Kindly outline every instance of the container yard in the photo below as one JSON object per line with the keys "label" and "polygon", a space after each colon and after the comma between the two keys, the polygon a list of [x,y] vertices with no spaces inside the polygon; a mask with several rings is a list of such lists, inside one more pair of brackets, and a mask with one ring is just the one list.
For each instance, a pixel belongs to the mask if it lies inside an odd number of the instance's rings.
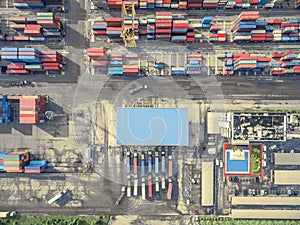
{"label": "container yard", "polygon": [[[233,223],[238,219],[288,219],[292,225],[299,216],[299,167],[298,163],[300,128],[299,118],[300,90],[299,1],[293,0],[100,0],[83,1],[40,0],[2,0],[0,20],[0,64],[2,77],[0,81],[1,90],[0,101],[0,187],[1,191],[0,202],[4,212],[15,210],[25,215],[112,215],[110,222],[124,224],[134,223],[149,224],[153,223],[202,224],[203,220],[228,220]],[[280,209],[290,213],[277,213]]]}
{"label": "container yard", "polygon": [[[263,0],[258,0],[242,1],[238,0],[228,1],[204,0],[146,0],[137,0],[133,1],[123,1],[128,5],[129,5],[133,2],[135,7],[142,9],[153,9],[157,8],[158,9],[162,8],[177,9],[185,10],[188,9],[233,9],[233,8],[238,9],[244,9],[257,7],[264,8],[273,8],[274,4],[273,1]],[[109,9],[121,9],[122,5],[122,0],[107,0],[107,4]]]}

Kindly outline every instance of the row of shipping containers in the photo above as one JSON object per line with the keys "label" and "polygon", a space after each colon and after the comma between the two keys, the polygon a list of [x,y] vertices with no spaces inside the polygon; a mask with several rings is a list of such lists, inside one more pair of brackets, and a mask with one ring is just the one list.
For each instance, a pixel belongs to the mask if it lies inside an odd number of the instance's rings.
{"label": "row of shipping containers", "polygon": [[[233,23],[232,30],[231,28],[233,42],[294,42],[300,40],[300,32],[299,27],[300,21],[297,19],[291,19],[287,21],[284,21],[280,19],[264,20],[259,20],[259,11],[246,11],[241,13]],[[135,28],[136,40],[139,40],[139,35],[147,35],[147,40],[159,40],[175,42],[195,42],[196,38],[195,29],[188,19],[181,19],[173,17],[172,12],[156,12],[156,15],[148,15],[146,20],[135,20]],[[112,39],[120,39],[120,35],[122,30],[122,18],[107,18],[105,22],[97,23],[92,26],[93,35],[106,35]],[[206,16],[202,19],[201,28],[210,30],[209,39],[210,42],[227,42],[227,34],[225,30],[220,30],[217,25],[212,24],[212,16]]]}
{"label": "row of shipping containers", "polygon": [[[185,19],[176,19],[172,17],[172,12],[156,12],[156,15],[148,15],[147,21],[139,21],[137,16],[134,21],[135,39],[138,40],[140,35],[147,35],[147,40],[160,40],[176,42],[195,42],[195,35],[194,28],[190,26],[189,21]],[[106,18],[106,22],[99,22],[92,25],[92,33],[95,35],[106,35],[112,39],[119,39],[122,31],[122,18]],[[124,22],[126,26],[131,27],[132,22],[131,17],[125,17]]]}
{"label": "row of shipping containers", "polygon": [[[123,54],[115,53],[107,54],[104,48],[87,48],[87,54],[90,59],[90,66],[103,69],[101,71],[110,75],[139,75],[141,70],[139,64],[140,58],[138,54]],[[187,54],[186,57],[185,67],[171,67],[171,75],[192,75],[201,74],[202,69],[203,65],[203,56],[200,54]],[[155,67],[158,69],[164,69],[164,64],[160,62],[156,62]]]}
{"label": "row of shipping containers", "polygon": [[283,75],[296,74],[300,74],[300,54],[292,51],[282,53],[275,53],[268,57],[264,55],[260,56],[248,54],[238,54],[228,53],[218,57],[224,57],[224,64],[222,74],[227,75],[233,75],[237,72],[244,72],[242,71],[255,72],[260,73],[264,71],[269,71],[271,75]]}
{"label": "row of shipping containers", "polygon": [[64,34],[62,21],[52,12],[38,12],[36,18],[14,17],[10,18],[11,23],[10,28],[18,32],[18,36],[11,36],[7,34],[2,34],[2,40],[9,41],[45,41],[46,38],[62,38]]}
{"label": "row of shipping containers", "polygon": [[[172,181],[173,173],[173,167],[172,156],[167,157],[163,152],[160,157],[159,152],[155,152],[155,156],[153,158],[152,152],[148,152],[148,157],[143,153],[139,156],[137,153],[131,154],[128,152],[126,160],[126,171],[128,175],[130,175],[132,172],[134,176],[134,181],[133,190],[134,196],[137,196],[138,192],[138,184],[139,182],[138,175],[140,175],[141,184],[142,192],[141,190],[142,195],[142,199],[146,199],[146,191],[148,197],[151,198],[153,197],[153,186],[155,186],[155,192],[160,192],[160,186],[162,190],[166,190],[166,179],[168,180],[167,197],[168,201],[172,199],[172,193],[173,185]],[[128,189],[129,191],[127,195],[131,197],[131,185],[130,176],[128,178]],[[159,179],[159,175],[162,175],[161,179]],[[147,184],[145,183],[147,179]],[[146,189],[146,184],[148,188]]]}
{"label": "row of shipping containers", "polygon": [[300,21],[297,19],[293,19],[286,21],[280,19],[264,20],[259,20],[259,11],[245,11],[247,12],[242,12],[234,22],[232,27],[233,41],[236,42],[294,42],[300,40],[300,32],[299,27]]}
{"label": "row of shipping containers", "polygon": [[[7,124],[11,122],[16,122],[20,124],[33,124],[42,123],[43,121],[45,110],[46,101],[45,96],[37,95],[29,96],[23,95],[25,96],[14,96],[0,95],[0,124],[4,123]],[[18,121],[13,120],[13,110],[16,114],[14,115],[19,115]],[[18,106],[12,104],[13,102],[18,104]],[[17,112],[18,109],[18,114]]]}
{"label": "row of shipping containers", "polygon": [[63,1],[61,0],[13,0],[13,6],[17,8],[43,8],[48,5],[62,5],[63,3]]}
{"label": "row of shipping containers", "polygon": [[40,123],[44,116],[45,110],[45,96],[41,96],[37,95],[39,96],[23,96],[19,101],[19,107],[20,111],[19,118],[19,123],[22,124],[33,124]]}
{"label": "row of shipping containers", "polygon": [[19,74],[40,73],[44,71],[59,71],[62,69],[63,57],[59,52],[51,50],[49,51],[41,51],[35,48],[13,48],[5,47],[1,49],[1,61],[8,61],[6,74]]}
{"label": "row of shipping containers", "polygon": [[30,160],[30,153],[28,152],[4,152],[0,153],[0,172],[15,173],[24,173],[22,172],[29,173],[41,173],[45,171],[47,164],[48,163],[44,160]]}
{"label": "row of shipping containers", "polygon": [[117,9],[121,8],[123,1],[126,5],[130,5],[133,3],[136,8],[147,9],[161,8],[178,9],[206,9],[229,8],[229,9],[236,8],[248,8],[252,6],[263,6],[272,2],[268,0],[210,0],[107,0],[108,8],[111,9]]}
{"label": "row of shipping containers", "polygon": [[0,124],[4,124],[9,123],[11,122],[12,112],[12,107],[11,100],[6,97],[8,96],[4,95],[0,95]]}

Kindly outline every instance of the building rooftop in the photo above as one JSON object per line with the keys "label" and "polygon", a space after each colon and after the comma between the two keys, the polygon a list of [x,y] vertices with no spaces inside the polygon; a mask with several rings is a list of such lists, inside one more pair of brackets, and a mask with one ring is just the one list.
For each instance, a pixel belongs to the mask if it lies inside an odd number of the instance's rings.
{"label": "building rooftop", "polygon": [[274,184],[277,185],[300,185],[300,170],[274,170]]}
{"label": "building rooftop", "polygon": [[259,196],[251,197],[245,197],[233,196],[231,202],[232,205],[284,205],[300,205],[300,197],[263,197]]}
{"label": "building rooftop", "polygon": [[124,145],[188,145],[188,108],[117,108],[117,144]]}
{"label": "building rooftop", "polygon": [[204,206],[213,206],[214,190],[214,162],[202,162],[202,176],[201,195],[201,205]]}
{"label": "building rooftop", "polygon": [[300,165],[300,153],[275,153],[275,162],[274,160],[275,165]]}
{"label": "building rooftop", "polygon": [[258,219],[300,219],[300,210],[264,210],[246,209],[232,209],[231,214],[232,218],[239,218]]}

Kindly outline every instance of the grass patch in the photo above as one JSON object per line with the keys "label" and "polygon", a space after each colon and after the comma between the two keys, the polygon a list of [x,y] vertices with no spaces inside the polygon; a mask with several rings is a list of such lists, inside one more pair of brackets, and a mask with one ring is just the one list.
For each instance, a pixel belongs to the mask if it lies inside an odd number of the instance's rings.
{"label": "grass patch", "polygon": [[26,216],[27,217],[23,216],[20,217],[0,219],[0,225],[105,225],[109,222],[109,217],[107,216]]}
{"label": "grass patch", "polygon": [[260,166],[261,164],[260,165],[261,159],[261,151],[260,146],[252,146],[252,174],[260,174],[260,168],[261,170]]}

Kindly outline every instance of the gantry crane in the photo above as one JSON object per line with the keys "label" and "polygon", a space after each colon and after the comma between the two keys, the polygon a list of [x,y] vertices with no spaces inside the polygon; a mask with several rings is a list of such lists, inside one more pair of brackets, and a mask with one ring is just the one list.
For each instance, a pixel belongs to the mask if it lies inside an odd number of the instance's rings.
{"label": "gantry crane", "polygon": [[[128,7],[126,7],[125,2],[122,2],[122,27],[121,38],[122,38],[125,45],[125,47],[137,47],[135,39],[135,30],[134,32],[135,20],[136,13],[135,11],[134,4],[132,1],[132,5]],[[126,25],[125,22],[125,17],[128,17],[126,16],[131,16],[131,25]],[[127,11],[128,9],[131,10],[131,14],[130,15]]]}

